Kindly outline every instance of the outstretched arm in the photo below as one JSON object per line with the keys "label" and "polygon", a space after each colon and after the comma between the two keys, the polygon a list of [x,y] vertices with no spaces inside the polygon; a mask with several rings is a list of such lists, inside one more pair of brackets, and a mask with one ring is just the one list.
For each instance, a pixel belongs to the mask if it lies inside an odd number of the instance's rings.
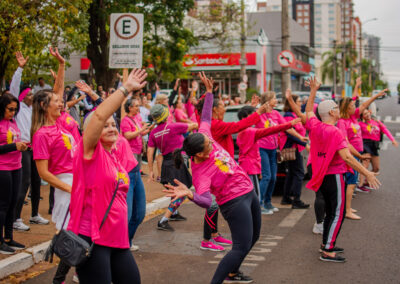
{"label": "outstretched arm", "polygon": [[321,84],[316,78],[317,77],[310,77],[305,83],[305,85],[310,87],[310,95],[307,102],[306,109],[306,113],[307,119],[311,119],[310,118],[315,116],[314,111],[313,113],[314,103],[317,91],[319,88]]}
{"label": "outstretched arm", "polygon": [[99,140],[104,126],[108,118],[119,108],[129,92],[138,90],[142,88],[146,85],[145,79],[147,76],[146,70],[137,69],[133,69],[129,75],[127,81],[125,82],[123,87],[121,87],[105,100],[105,102],[99,105],[88,124],[88,126],[84,133],[83,138],[84,150],[84,154],[87,159],[90,159]]}
{"label": "outstretched arm", "polygon": [[285,95],[291,108],[299,118],[301,118],[302,125],[303,124],[305,124],[307,119],[307,116],[301,112],[301,110],[299,106],[294,102],[291,91],[290,89],[287,89]]}
{"label": "outstretched arm", "polygon": [[362,84],[362,80],[361,77],[358,77],[356,80],[356,84],[354,88],[353,92],[352,96],[353,95],[352,99],[355,100],[359,97],[359,88],[360,88]]}
{"label": "outstretched arm", "polygon": [[65,64],[65,59],[59,54],[57,46],[54,50],[52,49],[54,48],[50,47],[50,54],[56,58],[59,63],[59,66],[56,79],[54,84],[53,91],[61,100],[63,99],[64,87]]}
{"label": "outstretched arm", "polygon": [[19,67],[18,67],[13,76],[12,79],[10,86],[10,92],[14,97],[18,98],[20,91],[20,86],[23,69],[27,62],[28,62],[29,57],[28,55],[25,59],[23,56],[21,52],[19,51],[17,52],[16,53],[16,58],[18,62]]}
{"label": "outstretched arm", "polygon": [[377,94],[373,96],[363,103],[361,105],[359,108],[360,114],[362,114],[364,110],[368,108],[372,102],[373,102],[378,98],[383,96],[386,95],[386,91],[388,91],[388,89],[384,89]]}

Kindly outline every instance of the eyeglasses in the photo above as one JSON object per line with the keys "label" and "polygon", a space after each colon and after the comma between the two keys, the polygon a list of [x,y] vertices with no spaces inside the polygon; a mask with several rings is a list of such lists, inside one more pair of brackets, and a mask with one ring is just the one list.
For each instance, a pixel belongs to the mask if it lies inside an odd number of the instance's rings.
{"label": "eyeglasses", "polygon": [[15,108],[8,108],[7,106],[7,110],[11,112],[15,112],[19,109]]}

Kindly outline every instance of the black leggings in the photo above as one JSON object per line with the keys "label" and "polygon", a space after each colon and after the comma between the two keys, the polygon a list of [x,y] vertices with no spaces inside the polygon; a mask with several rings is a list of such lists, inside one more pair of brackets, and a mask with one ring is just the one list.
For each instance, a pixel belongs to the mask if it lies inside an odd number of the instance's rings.
{"label": "black leggings", "polygon": [[287,162],[287,169],[288,169],[285,180],[283,198],[288,199],[293,196],[295,202],[299,202],[301,194],[302,184],[304,177],[303,157],[296,148],[295,156],[296,154],[296,159]]}
{"label": "black leggings", "polygon": [[[89,284],[93,283],[100,284],[110,284],[111,282],[115,284],[137,284],[141,283],[139,271],[133,256],[129,249],[125,249],[115,248],[97,245],[95,243],[91,256],[87,262],[76,268],[80,284]],[[84,239],[91,244],[91,240],[89,237],[80,235]]]}
{"label": "black leggings", "polygon": [[1,186],[0,195],[0,243],[4,242],[4,238],[5,239],[13,240],[13,225],[15,213],[15,207],[20,190],[21,184],[22,172],[21,168],[17,170],[9,171],[0,171],[0,182]]}
{"label": "black leggings", "polygon": [[33,159],[33,154],[31,150],[26,150],[28,151],[22,152],[22,182],[20,194],[19,194],[16,206],[15,219],[21,218],[21,213],[26,195],[28,190],[29,186],[31,186],[31,204],[32,212],[31,216],[33,217],[38,215],[38,211],[40,199],[40,192],[41,180],[37,170],[35,161]]}
{"label": "black leggings", "polygon": [[256,242],[259,238],[261,225],[261,211],[259,201],[254,191],[253,191],[229,201],[220,206],[221,213],[227,222],[230,228],[233,243],[232,250],[228,252],[219,264],[211,282],[212,283],[222,283],[229,273],[237,273],[242,262]]}

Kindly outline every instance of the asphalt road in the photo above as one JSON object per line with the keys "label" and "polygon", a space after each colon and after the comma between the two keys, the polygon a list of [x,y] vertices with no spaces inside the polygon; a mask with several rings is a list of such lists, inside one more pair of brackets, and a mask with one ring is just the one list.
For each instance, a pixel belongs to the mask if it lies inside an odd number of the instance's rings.
{"label": "asphalt road", "polygon": [[[358,209],[362,220],[358,221],[345,220],[337,245],[344,248],[347,262],[342,264],[320,262],[318,250],[322,238],[311,233],[315,220],[313,207],[307,210],[293,210],[287,207],[281,208],[279,212],[271,216],[263,216],[262,235],[260,239],[244,262],[241,270],[253,277],[256,283],[400,283],[400,250],[397,243],[400,239],[400,212],[398,208],[400,203],[399,186],[400,149],[394,148],[389,142],[381,152],[381,174],[379,178],[383,184],[380,190],[369,193],[358,193],[353,202],[353,208]],[[181,213],[188,217],[188,221],[172,223],[176,230],[175,233],[156,231],[157,218],[140,225],[134,243],[140,246],[140,251],[133,253],[141,273],[142,283],[209,283],[219,261],[225,254],[199,250],[199,246],[202,238],[202,221],[204,210],[191,203],[182,206]],[[400,116],[400,106],[396,97],[377,101],[380,117],[392,116],[392,122],[386,124],[393,134],[400,133],[400,120],[396,123],[396,117]],[[30,284],[50,283],[55,272],[54,268],[24,283]],[[304,188],[303,199],[313,204],[314,193]],[[224,220],[220,217],[220,230],[223,235],[229,236],[229,230]],[[71,283],[71,272],[66,283]]]}

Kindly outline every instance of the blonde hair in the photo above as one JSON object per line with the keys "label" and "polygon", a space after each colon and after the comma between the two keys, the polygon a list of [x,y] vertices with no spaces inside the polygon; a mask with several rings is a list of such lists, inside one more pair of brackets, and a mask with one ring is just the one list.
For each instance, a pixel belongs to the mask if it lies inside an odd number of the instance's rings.
{"label": "blonde hair", "polygon": [[276,93],[272,91],[267,91],[269,92],[266,92],[262,94],[261,93],[261,97],[260,101],[261,105],[266,103],[267,102],[271,101],[276,95]]}
{"label": "blonde hair", "polygon": [[348,113],[348,109],[350,105],[353,101],[352,98],[348,97],[344,97],[340,102],[340,117],[346,119],[350,118],[350,115]]}
{"label": "blonde hair", "polygon": [[52,96],[54,95],[53,90],[49,89],[44,89],[46,90],[41,90],[35,93],[33,98],[32,109],[32,113],[31,136],[31,141],[33,138],[33,136],[36,132],[38,130],[45,124],[46,120],[46,115]]}
{"label": "blonde hair", "polygon": [[160,104],[162,100],[168,99],[168,96],[164,94],[157,94],[155,102],[155,104]]}

